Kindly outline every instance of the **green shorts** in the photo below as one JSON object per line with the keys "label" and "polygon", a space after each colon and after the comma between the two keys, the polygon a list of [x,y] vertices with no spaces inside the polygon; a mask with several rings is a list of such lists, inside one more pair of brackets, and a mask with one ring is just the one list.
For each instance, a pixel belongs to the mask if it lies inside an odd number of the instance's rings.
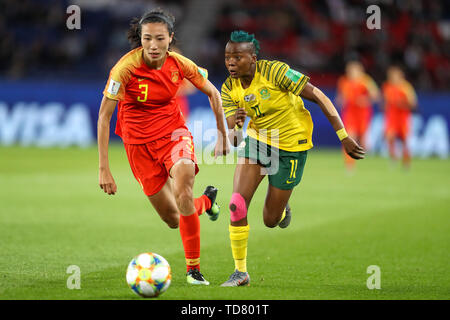
{"label": "green shorts", "polygon": [[270,185],[285,190],[291,190],[300,183],[307,157],[307,151],[291,152],[275,148],[248,136],[244,139],[245,145],[238,146],[238,157],[251,159],[256,161],[260,165],[266,169]]}

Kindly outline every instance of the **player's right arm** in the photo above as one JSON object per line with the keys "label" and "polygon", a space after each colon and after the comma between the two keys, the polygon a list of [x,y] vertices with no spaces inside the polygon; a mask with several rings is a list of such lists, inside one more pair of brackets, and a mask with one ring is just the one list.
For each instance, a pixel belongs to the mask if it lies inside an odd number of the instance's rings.
{"label": "player's right arm", "polygon": [[116,107],[117,101],[104,96],[102,100],[99,112],[97,131],[98,141],[99,165],[99,185],[102,190],[106,193],[110,195],[114,195],[117,191],[117,187],[109,167],[108,150],[109,142],[110,124],[111,118]]}
{"label": "player's right arm", "polygon": [[245,122],[246,114],[245,110],[242,108],[238,108],[235,112],[235,114],[231,115],[226,118],[228,129],[229,129],[228,138],[234,147],[236,147],[242,142],[243,138],[243,131],[242,129]]}
{"label": "player's right arm", "polygon": [[237,104],[233,100],[230,94],[231,88],[231,82],[228,78],[222,86],[221,91],[221,97],[223,108],[227,123],[228,131],[228,138],[232,145],[236,147],[240,144],[243,139],[243,133],[242,129],[245,121],[246,116],[246,112],[243,108],[239,108]]}
{"label": "player's right arm", "polygon": [[117,188],[109,167],[108,153],[110,126],[110,122],[117,103],[117,101],[123,100],[125,96],[125,88],[130,78],[131,78],[132,70],[135,67],[132,53],[135,51],[131,51],[119,60],[117,64],[113,67],[111,71],[103,93],[103,98],[101,102],[98,119],[97,134],[99,158],[99,186],[107,194],[112,195],[116,193]]}

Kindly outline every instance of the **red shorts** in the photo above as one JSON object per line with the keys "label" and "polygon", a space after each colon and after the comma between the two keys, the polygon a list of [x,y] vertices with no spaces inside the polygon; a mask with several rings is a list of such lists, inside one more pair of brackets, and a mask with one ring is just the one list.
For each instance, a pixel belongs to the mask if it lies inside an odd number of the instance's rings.
{"label": "red shorts", "polygon": [[144,144],[124,144],[131,169],[135,177],[142,187],[144,192],[148,197],[159,192],[165,184],[169,176],[170,170],[175,163],[181,159],[191,159],[195,164],[195,175],[199,170],[195,153],[193,139],[191,133],[186,129],[176,129],[173,133],[151,142]]}
{"label": "red shorts", "polygon": [[372,107],[347,107],[343,109],[342,118],[344,125],[346,129],[350,135],[355,135],[360,137],[364,137],[369,127],[372,116]]}
{"label": "red shorts", "polygon": [[410,112],[407,110],[387,110],[385,117],[385,132],[386,136],[397,137],[403,140],[406,140],[409,134]]}

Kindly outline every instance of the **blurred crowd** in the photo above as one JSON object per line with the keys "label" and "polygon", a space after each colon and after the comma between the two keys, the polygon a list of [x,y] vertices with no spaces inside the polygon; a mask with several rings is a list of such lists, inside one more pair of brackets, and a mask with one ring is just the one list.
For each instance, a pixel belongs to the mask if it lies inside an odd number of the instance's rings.
{"label": "blurred crowd", "polygon": [[[224,7],[211,38],[224,43],[232,30],[240,28],[255,34],[260,41],[262,58],[275,59],[288,62],[308,74],[318,83],[335,86],[337,76],[343,72],[346,61],[358,58],[378,83],[384,80],[386,68],[393,63],[403,65],[408,77],[418,89],[450,89],[450,1],[425,0],[409,1],[313,0],[292,1],[288,0],[241,0],[237,6],[236,1]],[[366,20],[370,15],[365,12],[369,4],[377,4],[381,10],[381,30],[369,30],[366,26]]]}
{"label": "blurred crowd", "polygon": [[[130,20],[134,17],[140,17],[143,13],[156,7],[164,7],[181,20],[183,8],[185,1],[158,0],[132,0],[128,1],[118,0],[20,0],[0,0],[0,77],[8,79],[22,79],[26,78],[47,79],[81,80],[88,79],[102,80],[107,78],[107,73],[117,60],[129,50],[126,33],[128,29]],[[69,30],[66,25],[67,20],[73,12],[67,13],[67,8],[73,4],[78,5],[81,9],[81,29]]]}
{"label": "blurred crowd", "polygon": [[[359,59],[372,77],[378,82],[384,81],[386,68],[393,63],[402,65],[408,78],[417,89],[450,90],[450,2],[443,0],[419,0],[415,1],[395,0],[364,1],[358,0],[231,0],[221,2],[221,10],[207,37],[198,44],[196,56],[192,57],[197,63],[210,69],[210,75],[225,76],[223,49],[232,30],[242,29],[255,34],[261,45],[260,58],[283,60],[311,77],[316,85],[335,86],[338,76],[343,73],[346,60]],[[61,1],[57,0],[1,0],[0,5],[0,74],[2,78],[19,79],[31,77],[48,78],[104,79],[106,73],[118,58],[129,49],[126,33],[130,19],[154,7],[161,6],[171,12],[177,19],[177,25],[183,22],[183,13],[191,1],[149,0],[96,0]],[[66,9],[72,2],[82,7],[82,29],[76,31],[65,28],[67,16]],[[366,26],[366,20],[369,16],[365,9],[371,4],[378,4],[381,10],[381,30],[369,30]]]}

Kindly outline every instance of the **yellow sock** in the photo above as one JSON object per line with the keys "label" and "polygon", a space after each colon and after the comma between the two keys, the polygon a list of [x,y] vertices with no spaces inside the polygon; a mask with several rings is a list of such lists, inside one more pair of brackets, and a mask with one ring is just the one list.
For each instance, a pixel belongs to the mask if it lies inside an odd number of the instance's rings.
{"label": "yellow sock", "polygon": [[231,243],[232,253],[235,263],[235,267],[238,271],[243,272],[247,272],[246,258],[247,256],[247,246],[249,234],[249,225],[240,227],[233,226],[229,226],[230,237]]}

